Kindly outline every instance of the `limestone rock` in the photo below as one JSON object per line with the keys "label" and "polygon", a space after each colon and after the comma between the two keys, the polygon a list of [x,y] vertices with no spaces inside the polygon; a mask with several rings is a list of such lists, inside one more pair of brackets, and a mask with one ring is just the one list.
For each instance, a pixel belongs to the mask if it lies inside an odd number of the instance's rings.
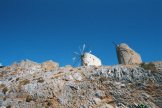
{"label": "limestone rock", "polygon": [[97,104],[101,103],[101,99],[99,98],[95,98],[97,97],[93,98],[93,99],[95,103],[96,104]]}
{"label": "limestone rock", "polygon": [[[162,108],[162,95],[161,97],[162,92],[161,87],[162,89],[162,74],[160,70],[153,72],[145,69],[137,65],[128,66],[126,65],[104,66],[99,67],[91,66],[84,66],[76,68],[70,67],[69,69],[66,67],[62,67],[49,72],[45,72],[41,70],[37,71],[36,70],[39,66],[36,68],[34,64],[30,66],[30,62],[26,63],[22,62],[21,66],[25,68],[24,70],[18,69],[16,74],[11,74],[17,66],[15,67],[9,67],[12,69],[5,68],[1,68],[0,71],[4,74],[0,81],[0,106],[5,108],[9,106],[13,108],[137,108],[141,106],[141,104],[145,105],[148,108]],[[23,79],[27,79],[30,81],[27,83],[22,85],[21,82],[22,80],[26,82],[27,81]],[[161,67],[161,62],[155,64],[159,67]],[[28,74],[29,69],[33,73],[35,74]],[[30,102],[26,101],[29,96],[30,98]],[[22,70],[24,74],[19,74]],[[43,81],[39,80],[43,78]]]}
{"label": "limestone rock", "polygon": [[115,108],[110,104],[102,104],[104,105],[100,106],[100,108]]}
{"label": "limestone rock", "polygon": [[65,75],[63,79],[66,79],[64,80],[69,81],[74,80],[73,76],[71,75]]}
{"label": "limestone rock", "polygon": [[101,60],[92,54],[88,53],[84,53],[82,57],[82,65],[85,66],[101,66],[102,65]]}
{"label": "limestone rock", "polygon": [[74,73],[73,76],[74,79],[78,81],[81,81],[83,79],[81,74],[79,73]]}
{"label": "limestone rock", "polygon": [[50,71],[51,71],[59,67],[59,64],[55,62],[52,61],[52,60],[48,60],[50,61],[47,61],[41,64],[43,71],[47,72]]}
{"label": "limestone rock", "polygon": [[5,66],[5,70],[10,71],[12,71],[12,74],[14,74],[18,73],[22,75],[28,73],[29,74],[33,74],[39,71],[40,71],[41,67],[40,64],[37,63],[27,59],[25,60],[23,60],[19,62],[16,62],[10,66],[6,67]]}
{"label": "limestone rock", "polygon": [[127,45],[128,44],[122,43],[116,47],[118,60],[119,64],[130,65],[134,64],[138,64],[142,63],[141,56]]}

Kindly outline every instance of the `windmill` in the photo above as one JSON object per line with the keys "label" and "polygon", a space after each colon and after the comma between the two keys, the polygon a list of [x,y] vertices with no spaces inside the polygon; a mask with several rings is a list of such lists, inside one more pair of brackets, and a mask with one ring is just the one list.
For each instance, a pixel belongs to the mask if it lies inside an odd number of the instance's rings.
{"label": "windmill", "polygon": [[85,44],[84,43],[82,49],[80,48],[79,47],[80,53],[74,52],[75,56],[76,55],[73,59],[74,63],[75,66],[78,62],[78,67],[79,65],[82,66],[101,66],[102,64],[101,65],[101,60],[95,56],[96,55],[91,54],[91,50],[87,51],[86,52],[87,49]]}
{"label": "windmill", "polygon": [[79,66],[83,66],[83,58],[85,53],[90,53],[89,54],[91,53],[91,50],[90,50],[87,52],[86,51],[87,49],[85,44],[84,43],[82,47],[83,48],[79,47],[79,52],[74,52],[75,55],[74,56],[72,59],[73,61],[73,66],[77,66],[75,65]]}

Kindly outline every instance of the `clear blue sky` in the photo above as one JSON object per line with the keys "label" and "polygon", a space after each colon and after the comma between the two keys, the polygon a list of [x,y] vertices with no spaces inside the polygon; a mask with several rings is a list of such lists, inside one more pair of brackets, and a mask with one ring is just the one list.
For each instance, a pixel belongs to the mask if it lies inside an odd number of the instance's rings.
{"label": "clear blue sky", "polygon": [[15,61],[18,61],[24,59],[30,59],[37,62],[42,62],[50,59],[54,61],[59,62],[61,66],[72,64],[73,52],[78,51],[78,47],[85,43],[87,44],[92,51],[92,53],[99,57],[102,61],[104,65],[118,64],[115,49],[112,43],[113,41],[117,43],[125,42],[132,48],[141,54],[143,61],[153,61],[162,60],[162,0],[0,0],[0,62],[5,65],[9,65]]}

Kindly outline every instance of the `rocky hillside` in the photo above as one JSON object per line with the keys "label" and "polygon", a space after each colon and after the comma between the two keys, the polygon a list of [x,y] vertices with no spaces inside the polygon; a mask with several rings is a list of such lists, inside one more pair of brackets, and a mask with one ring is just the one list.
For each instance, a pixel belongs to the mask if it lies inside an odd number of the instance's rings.
{"label": "rocky hillside", "polygon": [[91,66],[74,68],[70,66],[60,67],[59,68],[59,64],[52,61],[48,61],[41,64],[36,63],[28,60],[26,60],[19,63],[15,63],[10,66],[0,68],[0,107],[3,108],[162,108],[162,62],[159,62],[143,64],[141,66],[137,65],[123,65],[107,66],[95,67]]}

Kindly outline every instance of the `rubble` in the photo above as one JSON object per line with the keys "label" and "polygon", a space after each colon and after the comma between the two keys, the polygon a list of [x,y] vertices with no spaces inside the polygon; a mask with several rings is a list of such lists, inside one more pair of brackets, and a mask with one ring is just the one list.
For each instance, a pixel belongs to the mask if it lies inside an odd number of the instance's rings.
{"label": "rubble", "polygon": [[[142,105],[148,108],[162,108],[162,71],[159,69],[156,73],[151,70],[147,70],[143,68],[139,65],[125,65],[103,66],[98,67],[92,66],[85,66],[74,68],[70,66],[62,67],[58,67],[58,65],[48,65],[51,64],[55,64],[55,62],[46,63],[45,67],[42,68],[42,64],[40,64],[27,60],[0,69],[0,73],[4,73],[0,78],[0,107],[4,108],[10,106],[14,108],[69,108],[140,108]],[[162,67],[161,62],[155,63],[157,68]],[[49,66],[51,68],[46,68]]]}

